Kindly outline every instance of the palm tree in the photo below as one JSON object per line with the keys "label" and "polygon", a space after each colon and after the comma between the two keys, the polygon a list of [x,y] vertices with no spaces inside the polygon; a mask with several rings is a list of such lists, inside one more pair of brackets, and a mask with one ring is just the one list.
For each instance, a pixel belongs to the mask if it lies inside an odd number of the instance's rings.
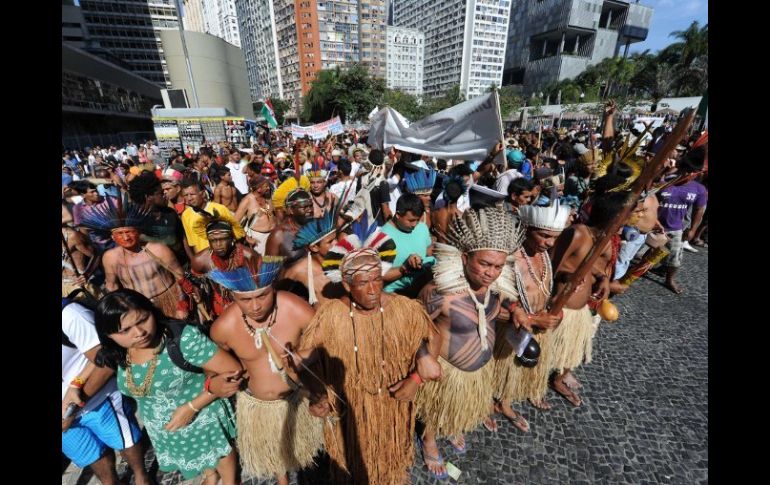
{"label": "palm tree", "polygon": [[669,35],[680,40],[680,41],[670,45],[668,53],[678,52],[679,55],[675,65],[676,91],[678,95],[696,95],[701,93],[707,88],[708,70],[708,24],[700,27],[698,21],[693,21],[687,29],[682,31],[674,31]]}
{"label": "palm tree", "polygon": [[681,40],[673,45],[681,45],[681,53],[680,64],[685,67],[689,67],[698,57],[708,53],[708,23],[701,28],[698,21],[693,21],[689,27],[685,30],[672,32],[670,36]]}

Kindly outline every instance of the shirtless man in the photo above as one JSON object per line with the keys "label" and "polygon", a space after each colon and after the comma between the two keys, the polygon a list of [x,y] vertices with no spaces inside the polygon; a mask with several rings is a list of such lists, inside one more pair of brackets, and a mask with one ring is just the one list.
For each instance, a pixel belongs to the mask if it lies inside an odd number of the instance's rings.
{"label": "shirtless man", "polygon": [[[93,295],[98,298],[97,288],[91,284],[87,283],[94,271],[98,268],[100,260],[88,238],[80,232],[70,227],[62,226],[62,297],[66,296],[77,288],[84,287]],[[75,268],[79,271],[80,276],[76,275]]]}
{"label": "shirtless man", "polygon": [[310,181],[310,193],[313,204],[313,218],[319,218],[323,217],[325,211],[330,210],[336,203],[338,199],[336,195],[327,190],[326,178],[328,174],[326,170],[311,170],[306,173]]}
{"label": "shirtless man", "polygon": [[515,298],[512,270],[505,259],[521,245],[522,231],[502,207],[470,209],[450,224],[447,239],[454,245],[436,244],[437,262],[433,269],[434,280],[421,291],[420,298],[440,332],[439,354],[443,375],[441,381],[427,383],[418,393],[416,400],[417,412],[426,425],[423,441],[423,458],[428,469],[438,478],[446,478],[447,472],[436,441],[437,436],[448,436],[453,447],[462,454],[466,448],[464,434],[479,425],[488,414],[493,395],[491,361],[496,335],[494,322],[503,307],[509,307]]}
{"label": "shirtless man", "polygon": [[235,219],[242,222],[246,236],[246,241],[260,254],[264,254],[266,243],[271,231],[275,228],[276,223],[272,203],[270,199],[271,185],[269,179],[260,175],[256,175],[249,184],[251,191],[241,201],[235,213]]}
{"label": "shirtless man", "polygon": [[231,211],[237,211],[238,205],[235,188],[232,184],[232,175],[229,169],[213,169],[211,175],[212,179],[216,185],[214,189],[214,202],[221,204],[228,208]]}
{"label": "shirtless man", "polygon": [[[611,241],[603,248],[592,269],[577,286],[563,308],[563,319],[552,335],[552,351],[551,368],[556,370],[557,374],[553,381],[553,388],[575,406],[580,406],[582,401],[575,391],[580,386],[570,371],[582,363],[591,361],[592,341],[598,325],[594,323],[589,306],[589,301],[600,302],[609,295],[609,284],[613,269],[613,245]],[[610,224],[613,218],[622,208],[628,196],[627,192],[605,193],[595,199],[587,225],[575,224],[564,230],[557,240],[553,252],[552,258],[554,271],[555,295],[559,292],[569,276],[576,271],[596,242],[599,232]]]}
{"label": "shirtless man", "polygon": [[[548,252],[554,245],[557,237],[568,223],[571,209],[557,204],[546,207],[524,205],[519,207],[519,217],[526,228],[526,235],[522,247],[514,253],[514,274],[519,301],[513,306],[514,327],[523,327],[534,336],[540,347],[540,361],[533,367],[524,367],[515,360],[516,355],[507,338],[498,338],[494,350],[494,412],[501,413],[516,427],[525,432],[529,432],[529,425],[522,415],[511,408],[511,401],[521,401],[527,399],[538,409],[546,410],[552,407],[545,400],[551,367],[545,362],[549,353],[551,331],[559,322],[561,318],[547,314],[547,304],[551,298],[553,285],[553,273]],[[497,432],[497,424],[491,416],[484,423],[488,430]],[[498,320],[497,332],[502,335],[508,322]]]}
{"label": "shirtless man", "polygon": [[[344,290],[341,285],[334,285],[325,274],[322,264],[330,249],[336,241],[336,229],[333,218],[334,214],[327,211],[324,217],[312,219],[299,229],[293,244],[293,249],[298,250],[303,249],[307,251],[308,257],[304,259],[300,259],[286,268],[282,274],[282,278],[300,283],[308,289],[308,300],[311,305],[322,304],[329,299],[338,298],[344,295]],[[307,278],[312,275],[311,280]]]}
{"label": "shirtless man", "polygon": [[312,208],[313,204],[310,198],[310,194],[303,189],[295,189],[287,195],[285,204],[286,216],[282,222],[272,231],[266,242],[265,255],[286,257],[286,265],[291,264],[306,255],[306,250],[302,248],[298,250],[293,250],[293,242],[300,227],[305,224],[312,215]]}
{"label": "shirtless man", "polygon": [[658,219],[659,200],[654,193],[646,197],[640,202],[632,213],[631,219],[636,221],[633,225],[639,230],[639,233],[633,241],[625,241],[621,245],[618,255],[613,280],[610,285],[610,291],[614,294],[623,294],[630,286],[620,283],[620,279],[625,275],[630,265],[631,261],[644,245],[650,232],[663,234],[664,230]]}
{"label": "shirtless man", "polygon": [[105,273],[105,286],[108,293],[121,287],[135,290],[150,299],[166,316],[184,319],[188,316],[188,302],[177,281],[183,275],[183,271],[172,251],[165,244],[154,242],[142,242],[140,238],[141,230],[147,231],[152,223],[152,214],[144,208],[125,200],[120,209],[112,198],[108,198],[106,205],[84,211],[81,225],[101,234],[109,234],[117,246],[103,253],[102,262]]}
{"label": "shirtless man", "polygon": [[[228,307],[212,326],[210,336],[217,344],[234,354],[241,362],[248,374],[248,388],[237,395],[238,446],[244,471],[261,479],[274,476],[280,485],[289,484],[287,474],[309,466],[323,443],[323,421],[312,416],[309,411],[309,402],[296,383],[285,372],[281,355],[287,348],[298,347],[301,335],[314,316],[314,309],[295,294],[274,290],[273,285],[281,264],[261,262],[249,287],[230,286],[235,304]],[[232,279],[218,279],[215,272],[209,276],[223,286],[227,286]],[[252,273],[246,269],[246,278]]]}

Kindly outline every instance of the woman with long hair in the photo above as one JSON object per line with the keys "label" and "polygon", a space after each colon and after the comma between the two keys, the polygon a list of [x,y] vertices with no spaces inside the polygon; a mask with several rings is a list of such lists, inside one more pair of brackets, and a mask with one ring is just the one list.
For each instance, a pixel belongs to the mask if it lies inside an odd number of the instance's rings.
{"label": "woman with long hair", "polygon": [[[233,407],[227,398],[236,392],[242,379],[241,367],[237,360],[210,340],[194,326],[169,319],[144,296],[134,290],[120,289],[106,295],[99,303],[95,313],[95,324],[102,346],[96,358],[97,365],[116,369],[119,391],[137,400],[138,411],[154,447],[161,471],[179,470],[186,480],[204,474],[204,484],[215,485],[220,477],[224,484],[237,484],[236,453],[232,445],[236,435]],[[181,363],[201,368],[206,374],[181,368]],[[174,347],[178,349],[183,360],[169,356]],[[182,328],[175,339],[172,328]]]}

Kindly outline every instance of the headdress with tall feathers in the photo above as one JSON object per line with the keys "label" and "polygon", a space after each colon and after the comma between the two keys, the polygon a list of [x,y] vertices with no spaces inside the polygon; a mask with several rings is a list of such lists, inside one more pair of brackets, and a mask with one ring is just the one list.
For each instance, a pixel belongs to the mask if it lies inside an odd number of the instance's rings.
{"label": "headdress with tall feathers", "polygon": [[430,194],[433,190],[437,174],[436,170],[432,169],[427,170],[420,169],[411,172],[409,171],[405,172],[404,177],[407,189],[411,194]]}
{"label": "headdress with tall feathers", "polygon": [[235,293],[251,292],[271,286],[280,272],[284,258],[280,257],[258,256],[256,273],[252,273],[249,267],[240,267],[233,270],[225,270],[215,269],[209,272],[206,276],[213,281],[227,289]]}
{"label": "headdress with tall feathers", "polygon": [[566,227],[571,211],[569,205],[563,205],[557,200],[553,200],[549,206],[543,207],[528,205],[522,206],[518,208],[518,214],[521,221],[528,227],[560,232]]}
{"label": "headdress with tall feathers", "polygon": [[486,207],[486,208],[466,210],[461,217],[454,218],[448,227],[447,241],[462,252],[470,252],[482,250],[491,250],[512,253],[520,247],[524,237],[524,232],[521,224],[515,224],[514,220],[503,207]]}
{"label": "headdress with tall feathers", "polygon": [[325,181],[328,177],[328,171],[324,169],[324,165],[316,161],[312,161],[312,167],[305,172],[306,176],[311,179],[316,178],[323,178]]}
{"label": "headdress with tall feathers", "polygon": [[368,213],[364,212],[360,220],[353,223],[350,227],[351,233],[338,241],[327,254],[322,264],[325,274],[332,282],[342,282],[342,275],[340,268],[343,258],[349,253],[365,248],[374,249],[378,254],[382,262],[382,273],[384,274],[391,268],[396,256],[396,246],[394,241],[385,233],[378,228],[376,217],[370,224],[368,220]]}
{"label": "headdress with tall feathers", "polygon": [[455,174],[456,175],[449,175],[443,179],[443,196],[445,200],[454,202],[467,192],[468,186],[463,177]]}
{"label": "headdress with tall feathers", "polygon": [[147,235],[154,236],[156,232],[153,226],[154,218],[151,212],[143,206],[129,201],[127,194],[123,193],[118,197],[106,197],[103,202],[90,206],[84,206],[79,225],[90,229],[102,237],[110,238],[112,230],[123,227],[132,227]]}

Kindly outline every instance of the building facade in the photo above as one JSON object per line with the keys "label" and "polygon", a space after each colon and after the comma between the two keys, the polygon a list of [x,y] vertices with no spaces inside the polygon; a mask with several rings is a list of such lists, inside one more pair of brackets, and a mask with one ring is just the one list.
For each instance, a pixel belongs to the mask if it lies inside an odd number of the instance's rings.
{"label": "building facade", "polygon": [[429,97],[440,96],[454,86],[459,85],[461,93],[468,99],[484,94],[492,85],[501,86],[511,0],[393,0],[393,25],[417,29],[425,34],[424,80],[423,85],[424,94]]}
{"label": "building facade", "polygon": [[383,0],[360,0],[359,32],[360,38],[360,62],[369,69],[370,74],[376,77],[386,78],[386,63],[387,41],[386,37],[387,17],[387,2]]}
{"label": "building facade", "polygon": [[239,26],[240,37],[245,58],[252,103],[268,97],[284,98],[283,94],[282,79],[278,54],[277,31],[274,0],[236,0],[235,4]]}
{"label": "building facade", "polygon": [[204,33],[206,29],[203,16],[203,0],[183,0],[183,25],[185,30]]}
{"label": "building facade", "polygon": [[606,58],[619,55],[621,48],[626,56],[630,44],[646,39],[653,12],[652,8],[636,3],[618,0],[514,0],[508,32],[508,50],[506,55],[503,85],[522,85],[524,93],[528,94],[541,89],[551,83],[575,77],[591,65],[597,64]]}
{"label": "building facade", "polygon": [[202,3],[203,21],[205,30],[204,32],[215,36],[224,40],[233,45],[240,47],[241,45],[238,22],[238,17],[236,11],[235,0],[198,0]]}
{"label": "building facade", "polygon": [[164,56],[160,38],[160,31],[178,29],[179,20],[175,0],[81,0],[80,5],[89,35],[102,48],[107,50],[120,59],[135,73],[165,88],[170,86],[169,75]]}
{"label": "building facade", "polygon": [[406,28],[387,26],[387,73],[386,80],[388,88],[400,90],[404,92],[421,98],[423,93],[424,44],[425,40],[424,34],[418,30]]}

